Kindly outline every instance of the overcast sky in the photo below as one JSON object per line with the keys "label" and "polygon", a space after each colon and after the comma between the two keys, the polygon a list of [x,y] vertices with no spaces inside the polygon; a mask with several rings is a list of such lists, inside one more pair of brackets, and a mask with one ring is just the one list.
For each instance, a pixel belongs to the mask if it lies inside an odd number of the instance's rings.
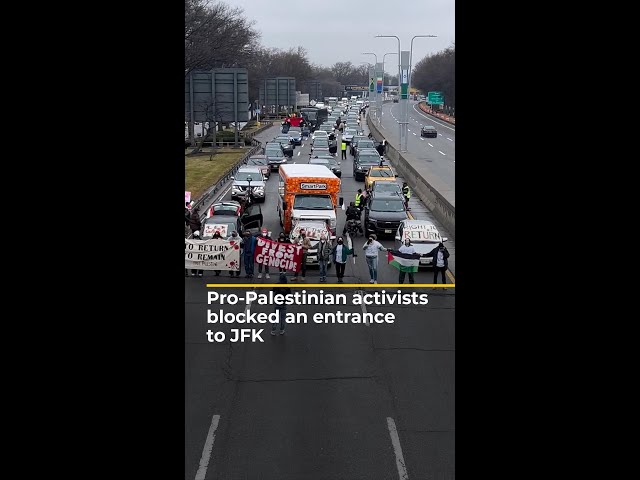
{"label": "overcast sky", "polygon": [[[455,0],[322,0],[314,2],[292,2],[273,0],[226,0],[230,5],[242,7],[247,17],[256,21],[255,28],[261,32],[261,44],[266,47],[284,49],[301,46],[307,50],[309,62],[328,67],[337,62],[351,61],[355,65],[365,62],[375,63],[373,55],[361,55],[361,51],[377,53],[378,62],[382,62],[384,53],[398,51],[398,41],[394,38],[374,38],[375,35],[397,35],[401,40],[401,50],[410,50],[411,38],[416,35],[437,35],[437,38],[416,38],[413,43],[413,65],[426,56],[447,48],[455,42]],[[398,61],[396,55],[386,55],[385,71],[396,74]],[[397,6],[402,6],[405,10],[400,14]]]}

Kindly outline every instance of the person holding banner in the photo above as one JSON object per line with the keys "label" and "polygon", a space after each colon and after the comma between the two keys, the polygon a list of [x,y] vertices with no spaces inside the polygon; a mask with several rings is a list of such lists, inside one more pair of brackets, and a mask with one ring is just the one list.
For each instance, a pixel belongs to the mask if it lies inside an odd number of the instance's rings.
{"label": "person holding banner", "polygon": [[[222,237],[219,230],[216,230],[211,238],[214,239],[221,239]],[[220,276],[221,270],[214,270],[215,274],[215,276]]]}
{"label": "person holding banner", "polygon": [[432,256],[432,263],[434,271],[434,279],[433,283],[437,285],[437,280],[438,272],[441,272],[442,284],[446,284],[446,278],[445,273],[448,268],[448,264],[449,252],[441,241],[439,245],[432,250],[427,255]]}
{"label": "person holding banner", "polygon": [[[236,230],[234,230],[228,238],[227,236],[227,240],[230,240],[238,242],[241,244],[241,240]],[[241,268],[240,266],[236,272],[235,270],[235,278],[239,278],[240,274],[240,270]],[[234,271],[230,271],[230,277],[234,277]]]}
{"label": "person holding banner", "polygon": [[[193,269],[191,271],[191,276],[194,277],[197,275],[199,277],[203,277],[203,270],[199,270]],[[193,232],[193,239],[196,240],[201,240],[200,233],[199,229]]]}
{"label": "person holding banner", "polygon": [[253,278],[254,270],[254,255],[256,243],[256,238],[248,231],[244,231],[244,239],[242,243],[243,255],[243,259],[246,273],[245,278]]}
{"label": "person holding banner", "polygon": [[201,230],[202,226],[200,219],[199,211],[199,207],[197,207],[193,209],[189,218],[189,225],[191,229],[194,233]]}
{"label": "person holding banner", "polygon": [[[269,240],[272,240],[271,236],[266,227],[261,228],[261,233],[262,234],[256,235]],[[261,279],[262,277],[263,264],[259,262],[258,267],[258,279]],[[265,274],[265,278],[268,279],[270,278],[269,271],[269,267],[268,265],[264,265]]]}
{"label": "person holding banner", "polygon": [[[310,242],[310,239],[306,237],[306,233],[304,229],[300,229],[300,233],[298,238],[296,239],[295,243],[302,246],[303,252],[301,263],[302,276],[301,280],[305,281],[306,270],[307,266],[307,257],[308,251],[312,246]],[[296,271],[291,281],[298,281],[298,271]]]}
{"label": "person holding banner", "polygon": [[416,253],[415,248],[411,243],[409,238],[406,238],[403,245],[399,248],[398,252],[403,255],[390,261],[394,266],[400,270],[398,283],[403,285],[407,272],[409,277],[409,283],[414,285],[414,273],[418,271],[419,261],[420,255]]}
{"label": "person holding banner", "polygon": [[[284,232],[280,232],[279,236],[277,240],[280,243],[291,243]],[[286,275],[286,268],[279,267],[279,272],[280,274],[285,273]]]}

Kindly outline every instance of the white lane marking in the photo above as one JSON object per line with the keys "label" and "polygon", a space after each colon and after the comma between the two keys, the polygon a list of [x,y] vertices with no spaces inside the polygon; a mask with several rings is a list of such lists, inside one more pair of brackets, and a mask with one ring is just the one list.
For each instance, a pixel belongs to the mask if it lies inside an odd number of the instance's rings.
{"label": "white lane marking", "polygon": [[433,118],[426,115],[417,109],[415,105],[414,104],[413,108],[416,112],[417,113],[418,113],[432,122],[436,123],[455,132],[455,128],[453,128],[449,126],[439,122],[433,119]]}
{"label": "white lane marking", "polygon": [[427,144],[431,147],[433,147],[433,145],[429,143]]}
{"label": "white lane marking", "polygon": [[216,202],[220,202],[223,197],[228,193],[231,188],[231,184],[218,198],[216,201]]}
{"label": "white lane marking", "polygon": [[441,151],[438,152],[444,156],[446,156],[446,154]]}
{"label": "white lane marking", "polygon": [[211,453],[213,446],[215,438],[215,433],[219,423],[220,415],[213,415],[212,421],[203,450],[203,451],[198,470],[195,477],[195,480],[205,480],[205,478],[210,459]]}
{"label": "white lane marking", "polygon": [[301,152],[298,152],[297,155],[297,156],[301,156],[300,155]]}
{"label": "white lane marking", "polygon": [[447,140],[452,141],[453,141],[451,138],[447,137]]}
{"label": "white lane marking", "polygon": [[300,146],[304,147],[306,145],[304,143]]}
{"label": "white lane marking", "polygon": [[424,138],[420,138],[421,141],[424,141]]}
{"label": "white lane marking", "polygon": [[396,426],[394,421],[391,417],[387,417],[387,423],[394,451],[396,458],[396,463],[400,480],[409,480],[405,462],[403,456],[399,438]]}
{"label": "white lane marking", "polygon": [[415,136],[418,135],[414,132],[411,133]]}

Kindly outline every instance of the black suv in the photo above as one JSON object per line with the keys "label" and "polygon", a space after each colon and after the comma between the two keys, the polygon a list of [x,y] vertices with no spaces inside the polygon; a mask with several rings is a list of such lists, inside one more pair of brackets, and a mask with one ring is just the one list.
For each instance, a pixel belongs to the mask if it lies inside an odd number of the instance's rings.
{"label": "black suv", "polygon": [[356,181],[364,181],[370,167],[380,165],[381,159],[379,153],[374,149],[360,149],[356,151],[356,155],[353,164],[353,176]]}
{"label": "black suv", "polygon": [[282,146],[283,152],[285,156],[292,157],[295,146],[292,143],[291,139],[288,134],[286,135],[279,135],[275,137],[273,141],[278,143]]}
{"label": "black suv", "polygon": [[409,218],[405,206],[404,200],[401,195],[377,194],[373,194],[365,207],[365,237],[371,233],[395,235],[401,221]]}

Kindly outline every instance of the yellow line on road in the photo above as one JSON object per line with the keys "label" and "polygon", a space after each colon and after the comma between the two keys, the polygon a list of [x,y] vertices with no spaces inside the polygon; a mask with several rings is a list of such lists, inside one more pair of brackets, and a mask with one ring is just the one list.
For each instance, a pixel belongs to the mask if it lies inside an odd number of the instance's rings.
{"label": "yellow line on road", "polygon": [[368,283],[364,284],[352,283],[339,284],[311,283],[308,284],[304,283],[292,282],[293,283],[282,284],[276,283],[248,284],[244,283],[240,284],[206,284],[206,287],[211,288],[267,288],[280,287],[284,285],[291,287],[303,287],[326,288],[363,288],[368,287],[372,288],[387,287],[420,288],[455,288],[455,284],[376,284],[372,284]]}

